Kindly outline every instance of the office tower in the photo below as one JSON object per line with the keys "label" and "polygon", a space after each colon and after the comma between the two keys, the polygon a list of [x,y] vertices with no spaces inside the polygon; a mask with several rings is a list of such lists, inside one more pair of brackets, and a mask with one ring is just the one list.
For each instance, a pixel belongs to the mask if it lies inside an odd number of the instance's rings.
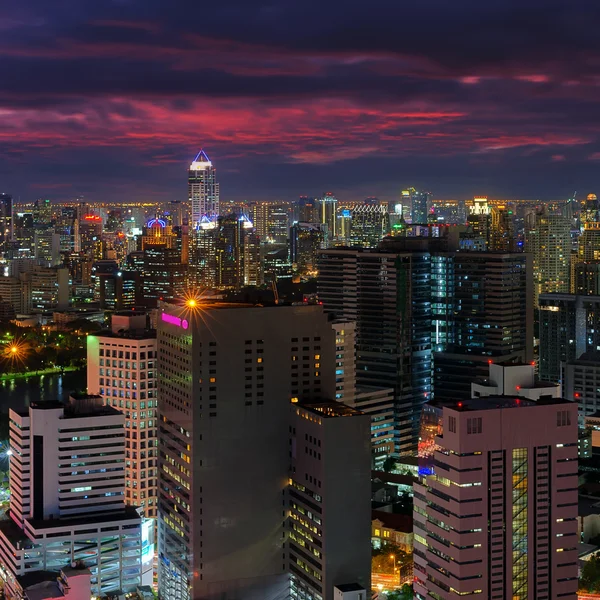
{"label": "office tower", "polygon": [[17,256],[33,257],[35,254],[35,231],[33,223],[33,213],[21,213],[14,214],[14,241],[16,244]]}
{"label": "office tower", "polygon": [[357,384],[362,385],[394,388],[396,452],[409,453],[416,447],[421,406],[435,390],[435,398],[469,398],[471,378],[486,375],[489,361],[504,364],[531,362],[533,358],[533,313],[531,291],[530,258],[522,253],[512,254],[434,251],[436,247],[447,248],[453,246],[452,240],[443,238],[410,238],[406,237],[381,244],[379,250],[322,250],[319,266],[318,295],[326,309],[338,318],[356,321],[357,363]]}
{"label": "office tower", "polygon": [[21,283],[19,277],[5,276],[0,278],[0,298],[3,302],[11,305],[17,314],[23,313],[23,301]]}
{"label": "office tower", "polygon": [[326,238],[326,244],[329,245],[337,238],[337,206],[338,200],[331,192],[327,192],[322,197],[317,200],[318,216],[318,222],[325,226],[324,231]]}
{"label": "office tower", "polygon": [[35,256],[38,261],[46,266],[56,266],[60,261],[60,235],[55,232],[53,228],[47,229],[36,229],[34,234]]}
{"label": "office tower", "polygon": [[132,591],[139,585],[152,584],[153,533],[152,523],[141,518],[137,510],[124,504],[125,473],[125,455],[124,416],[117,410],[104,405],[101,396],[76,395],[65,404],[53,401],[32,403],[24,412],[10,411],[10,484],[11,488],[9,518],[0,522],[0,562],[5,578],[7,598],[15,598],[15,577],[38,571],[58,571],[76,562],[90,569],[92,590],[95,596],[119,590]]}
{"label": "office tower", "polygon": [[215,258],[216,254],[216,234],[217,220],[203,217],[196,227],[192,230],[189,238],[190,242],[188,273],[188,284],[191,289],[200,291],[204,289],[213,287],[216,277],[216,262]]}
{"label": "office tower", "polygon": [[103,224],[103,220],[99,215],[91,214],[86,214],[79,222],[79,249],[96,260],[101,260],[103,257],[103,246],[102,242]]}
{"label": "office tower", "polygon": [[427,224],[429,194],[426,192],[420,192],[412,187],[402,192],[402,196],[407,199],[410,204],[410,212],[411,222],[414,224]]}
{"label": "office tower", "polygon": [[319,263],[318,296],[327,311],[332,313],[339,319],[356,321],[356,379],[359,386],[394,388],[395,434],[395,453],[408,454],[416,448],[419,428],[418,419],[422,405],[430,396],[432,390],[431,301],[430,256],[428,252],[384,252],[352,250],[326,250],[321,252]]}
{"label": "office tower", "polygon": [[465,596],[486,598],[551,600],[576,597],[578,572],[577,505],[577,415],[575,404],[560,398],[544,398],[537,402],[508,395],[465,400],[438,408],[439,422],[431,421],[431,413],[425,413],[420,471],[424,474],[422,482],[414,485],[414,598],[445,600]]}
{"label": "office tower", "polygon": [[203,216],[214,217],[219,216],[219,184],[216,179],[216,170],[206,153],[201,149],[190,165],[188,172],[188,195],[191,211],[192,227],[201,221]]}
{"label": "office tower", "polygon": [[49,199],[37,199],[34,203],[33,213],[34,217],[34,223],[36,228],[40,227],[44,228],[52,225],[54,220],[53,207]]}
{"label": "office tower", "polygon": [[513,210],[506,205],[492,206],[491,213],[491,226],[489,232],[489,239],[488,250],[496,252],[515,252],[517,249],[513,219]]}
{"label": "office tower", "polygon": [[272,205],[269,210],[265,242],[271,244],[286,244],[289,236],[289,212],[286,206],[280,205]]}
{"label": "office tower", "polygon": [[570,249],[570,221],[559,213],[550,213],[544,208],[528,215],[526,220],[525,239],[525,251],[533,255],[533,272],[535,307],[537,307],[539,295],[547,293],[567,293],[569,289]]}
{"label": "office tower", "polygon": [[125,310],[134,308],[141,305],[143,300],[141,292],[141,275],[136,271],[122,270],[115,260],[104,260],[93,263],[91,270],[91,284],[93,288],[95,300],[99,302],[100,308],[111,310]]}
{"label": "office tower", "polygon": [[[290,574],[295,586],[306,586],[312,595],[331,600],[333,584],[358,582],[368,589],[370,561],[364,550],[369,547],[370,529],[363,522],[369,519],[369,492],[364,485],[369,476],[369,420],[342,404],[318,403],[324,399],[333,399],[335,392],[335,330],[320,306],[249,307],[245,305],[188,303],[184,306],[162,305],[158,325],[159,453],[159,587],[164,600],[185,600],[198,598],[259,600],[289,596]],[[337,508],[327,510],[330,502]]]}
{"label": "office tower", "polygon": [[563,394],[565,398],[574,402],[578,405],[579,423],[582,428],[585,424],[585,418],[595,414],[600,410],[600,352],[596,350],[582,353],[578,358],[562,363],[561,373],[562,377]]}
{"label": "office tower", "polygon": [[4,193],[0,193],[0,252],[5,252],[8,250],[9,244],[12,240],[13,228],[13,199],[11,195]]}
{"label": "office tower", "polygon": [[302,275],[316,276],[318,267],[318,257],[320,249],[324,247],[326,236],[321,224],[303,223],[295,223],[290,229],[290,259],[296,270]]}
{"label": "office tower", "polygon": [[87,389],[90,394],[102,396],[106,405],[120,411],[125,417],[126,460],[125,465],[125,504],[142,507],[146,517],[157,518],[157,351],[156,332],[146,329],[146,314],[124,313],[113,313],[111,331],[100,332],[87,337]]}
{"label": "office tower", "polygon": [[185,277],[186,271],[185,265],[181,261],[181,253],[175,248],[168,248],[164,246],[156,246],[148,245],[144,251],[143,280],[143,293],[148,305],[155,305],[156,301],[177,298],[183,295],[186,285]]}
{"label": "office tower", "polygon": [[66,309],[69,305],[69,296],[70,290],[68,269],[61,267],[41,267],[37,266],[32,270],[20,275],[22,294],[22,311],[27,314]]}
{"label": "office tower", "polygon": [[142,230],[142,235],[140,238],[140,244],[139,249],[143,251],[149,246],[159,246],[171,249],[176,246],[176,236],[173,231],[173,227],[167,224],[167,221],[157,216],[147,222],[146,226]]}
{"label": "office tower", "polygon": [[252,203],[250,214],[248,215],[251,219],[256,229],[257,234],[259,235],[261,239],[266,240],[268,229],[269,214],[271,203],[269,202],[264,201]]}
{"label": "office tower", "polygon": [[[531,266],[531,257],[523,253],[459,252],[454,255],[451,263],[447,263],[446,304],[440,305],[448,314],[440,316],[440,320],[445,319],[445,347],[434,355],[434,390],[436,399],[462,399],[470,397],[470,385],[473,377],[485,377],[490,362],[500,364],[530,363],[533,359],[533,308]],[[443,303],[443,292],[439,290],[439,301]],[[443,271],[437,274],[443,279]],[[433,305],[434,312],[440,308]],[[437,317],[434,313],[434,327]]]}
{"label": "office tower", "polygon": [[582,295],[600,295],[600,261],[582,262],[578,261],[577,258],[572,256],[571,269],[571,293]]}
{"label": "office tower", "polygon": [[301,196],[295,204],[294,209],[294,222],[312,223],[316,223],[320,222],[319,218],[318,203],[313,197]]}
{"label": "office tower", "polygon": [[381,202],[377,199],[367,199],[363,203],[354,205],[351,211],[351,220],[349,236],[349,244],[353,246],[370,247],[375,247],[390,230],[388,210],[388,206],[386,202]]}
{"label": "office tower", "polygon": [[600,350],[600,296],[583,296],[567,294],[546,294],[539,297],[539,376],[543,381],[561,382],[561,363],[576,360],[585,352],[595,352]]}
{"label": "office tower", "polygon": [[263,271],[261,263],[261,240],[257,233],[250,229],[243,232],[243,255],[242,259],[243,265],[243,281],[245,286],[260,286],[263,282]]}

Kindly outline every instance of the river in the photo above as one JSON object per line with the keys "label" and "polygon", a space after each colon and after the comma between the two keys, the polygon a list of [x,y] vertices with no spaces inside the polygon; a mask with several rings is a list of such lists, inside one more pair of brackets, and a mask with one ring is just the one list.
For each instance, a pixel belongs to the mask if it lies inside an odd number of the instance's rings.
{"label": "river", "polygon": [[79,371],[37,376],[32,376],[26,379],[0,380],[0,414],[7,414],[10,408],[20,410],[29,406],[30,402],[42,400],[66,400],[70,392],[77,390],[84,390],[86,386],[86,368]]}

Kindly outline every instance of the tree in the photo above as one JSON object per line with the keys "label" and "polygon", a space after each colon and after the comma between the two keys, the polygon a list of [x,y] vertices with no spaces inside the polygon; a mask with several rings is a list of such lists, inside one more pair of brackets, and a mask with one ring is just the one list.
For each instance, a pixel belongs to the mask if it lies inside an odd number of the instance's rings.
{"label": "tree", "polygon": [[388,456],[383,463],[382,467],[385,472],[387,473],[392,472],[396,464],[396,459],[391,456]]}
{"label": "tree", "polygon": [[587,591],[591,593],[598,592],[600,591],[600,556],[595,553],[589,560],[585,562],[579,582],[579,589]]}

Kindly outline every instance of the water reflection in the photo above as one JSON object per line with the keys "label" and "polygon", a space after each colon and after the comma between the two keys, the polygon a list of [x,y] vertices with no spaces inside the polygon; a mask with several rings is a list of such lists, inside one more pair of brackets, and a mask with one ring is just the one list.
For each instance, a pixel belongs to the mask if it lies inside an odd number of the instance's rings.
{"label": "water reflection", "polygon": [[71,391],[85,389],[86,385],[86,371],[83,369],[76,372],[68,372],[62,375],[58,374],[34,376],[24,379],[0,380],[0,413],[8,413],[9,408],[20,410],[27,407],[32,401],[66,399]]}

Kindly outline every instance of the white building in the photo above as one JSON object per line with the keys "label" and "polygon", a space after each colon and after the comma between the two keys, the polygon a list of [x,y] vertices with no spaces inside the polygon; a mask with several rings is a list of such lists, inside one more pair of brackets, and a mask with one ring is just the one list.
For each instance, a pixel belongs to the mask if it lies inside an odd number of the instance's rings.
{"label": "white building", "polygon": [[101,395],[108,404],[125,415],[125,438],[126,452],[125,475],[125,504],[142,507],[146,517],[157,518],[157,442],[156,333],[145,329],[146,315],[114,314],[112,318],[112,330],[88,336],[87,349],[87,385],[89,393]]}
{"label": "white building", "polygon": [[516,396],[536,401],[541,397],[548,396],[556,398],[561,397],[561,384],[536,380],[534,365],[525,364],[505,365],[490,363],[489,368],[489,377],[485,379],[477,379],[471,385],[471,398],[504,395]]}
{"label": "white building", "polygon": [[219,215],[219,185],[216,180],[216,171],[206,153],[201,149],[189,167],[188,174],[188,181],[189,201],[191,206],[192,222],[194,226],[201,222],[203,216],[216,217]]}
{"label": "white building", "polygon": [[67,404],[51,401],[35,403],[22,413],[10,410],[10,484],[11,494],[9,518],[0,522],[0,575],[5,581],[5,591],[7,599],[20,598],[18,577],[37,571],[58,571],[76,562],[90,569],[92,591],[95,595],[116,590],[131,591],[139,585],[152,584],[153,529],[151,520],[143,520],[135,508],[125,506],[125,447],[124,418],[119,411],[104,405],[100,396],[78,396],[71,398]]}

